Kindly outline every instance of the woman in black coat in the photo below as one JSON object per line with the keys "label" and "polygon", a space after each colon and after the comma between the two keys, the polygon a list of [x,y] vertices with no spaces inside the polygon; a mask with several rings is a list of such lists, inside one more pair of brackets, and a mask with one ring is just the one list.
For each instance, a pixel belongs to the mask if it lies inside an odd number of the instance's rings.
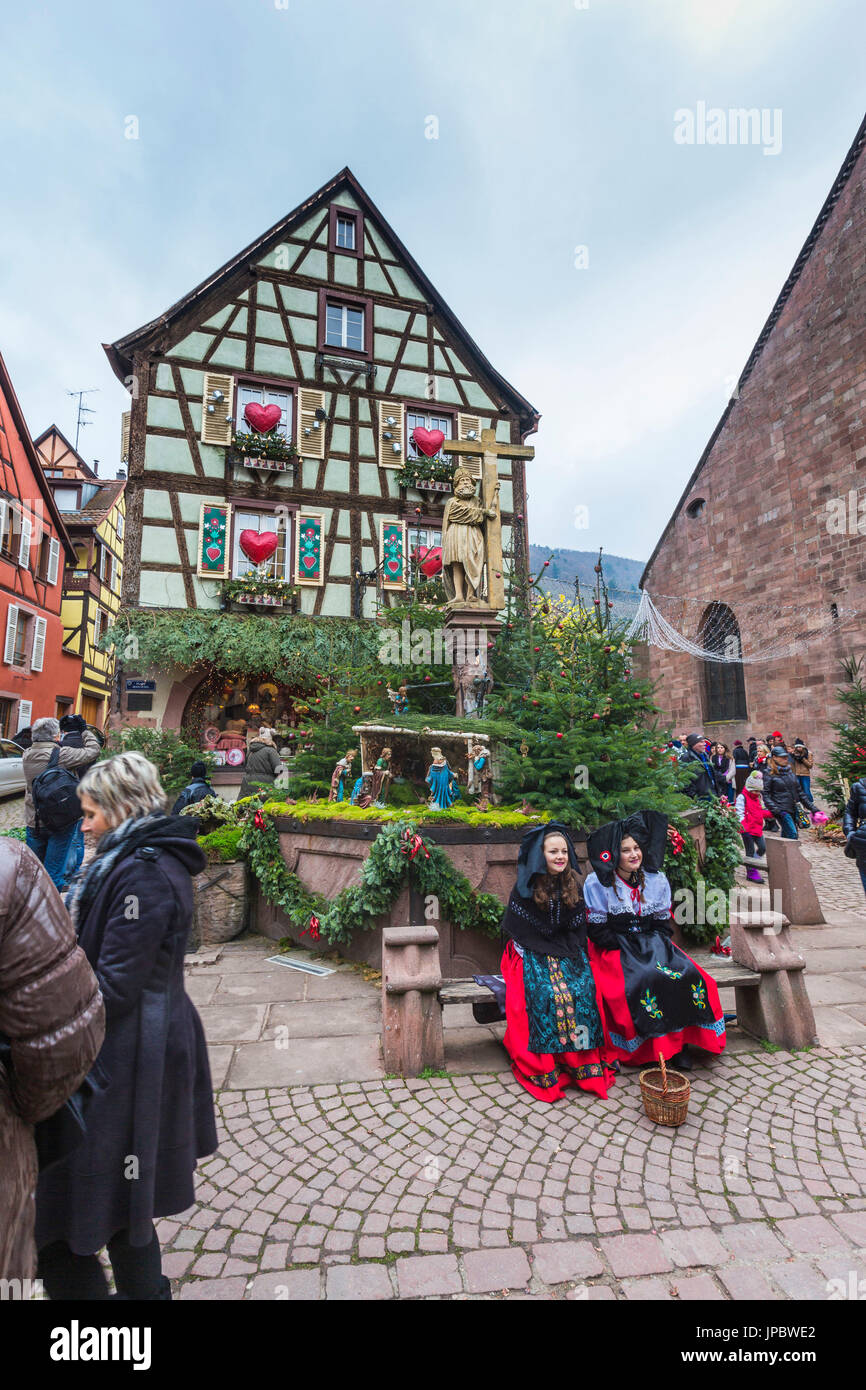
{"label": "woman in black coat", "polygon": [[40,1276],[51,1299],[105,1299],[110,1295],[96,1252],[107,1246],[120,1298],[169,1299],[171,1287],[161,1271],[161,1253],[152,1220],[188,1209],[195,1201],[194,1173],[198,1159],[216,1151],[217,1140],[209,1066],[201,1020],[184,990],[183,965],[192,912],[192,875],[201,872],[207,862],[195,839],[196,821],[164,814],[165,796],[155,768],[140,753],[127,752],[93,766],[79,784],[85,831],[100,837],[95,856],[78,877],[66,898],[81,945],[98,979],[105,1005],[106,1037],[98,1062],[108,1081],[89,1103],[85,1141],[66,1160],[42,1174],[37,1190],[36,1231]]}

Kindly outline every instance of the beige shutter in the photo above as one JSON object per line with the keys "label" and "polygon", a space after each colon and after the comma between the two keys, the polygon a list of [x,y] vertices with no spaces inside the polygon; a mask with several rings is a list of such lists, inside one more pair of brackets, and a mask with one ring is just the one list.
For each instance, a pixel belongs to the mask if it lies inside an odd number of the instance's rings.
{"label": "beige shutter", "polygon": [[[458,412],[458,439],[465,440],[469,438],[470,432],[474,431],[474,440],[480,444],[481,440],[482,423],[479,417]],[[469,471],[475,479],[479,479],[482,474],[482,459],[480,454],[476,456],[464,455],[459,456],[459,466],[463,467]]]}
{"label": "beige shutter", "polygon": [[221,446],[230,444],[232,436],[232,427],[227,421],[231,413],[232,377],[223,374],[205,373],[203,379],[202,422],[201,440],[205,443]]}
{"label": "beige shutter", "polygon": [[303,457],[323,459],[325,455],[325,422],[316,420],[316,409],[325,410],[325,393],[318,390],[300,387],[298,391],[298,422],[297,445],[299,454]]}
{"label": "beige shutter", "polygon": [[131,415],[131,411],[126,411],[122,413],[121,430],[121,438],[120,461],[124,464],[128,464],[129,456]]}
{"label": "beige shutter", "polygon": [[405,410],[402,402],[393,400],[379,401],[378,453],[380,466],[401,468],[405,459]]}
{"label": "beige shutter", "polygon": [[22,514],[21,517],[21,531],[18,560],[19,566],[29,569],[30,561],[30,551],[32,531],[32,522],[30,518],[26,517]]}
{"label": "beige shutter", "polygon": [[5,664],[12,664],[13,660],[16,634],[19,611],[18,606],[10,604],[7,613],[7,618],[3,660]]}
{"label": "beige shutter", "polygon": [[47,620],[43,617],[36,617],[34,627],[34,634],[31,658],[31,672],[41,672],[43,668],[47,624]]}
{"label": "beige shutter", "polygon": [[59,560],[61,547],[59,539],[51,538],[49,542],[49,556],[48,563],[47,582],[49,586],[53,586],[57,582],[59,567]]}

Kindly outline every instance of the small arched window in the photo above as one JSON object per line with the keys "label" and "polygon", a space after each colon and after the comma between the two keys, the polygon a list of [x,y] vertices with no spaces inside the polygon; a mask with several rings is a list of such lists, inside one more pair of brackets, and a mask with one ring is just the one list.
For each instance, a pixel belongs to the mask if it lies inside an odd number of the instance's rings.
{"label": "small arched window", "polygon": [[705,610],[700,627],[700,643],[707,651],[718,653],[724,660],[703,659],[703,689],[704,719],[709,722],[743,720],[747,718],[744,674],[739,626],[732,610],[722,603],[714,602]]}
{"label": "small arched window", "polygon": [[695,498],[686,506],[686,515],[691,519],[696,519],[703,515],[706,507],[706,502],[704,498]]}

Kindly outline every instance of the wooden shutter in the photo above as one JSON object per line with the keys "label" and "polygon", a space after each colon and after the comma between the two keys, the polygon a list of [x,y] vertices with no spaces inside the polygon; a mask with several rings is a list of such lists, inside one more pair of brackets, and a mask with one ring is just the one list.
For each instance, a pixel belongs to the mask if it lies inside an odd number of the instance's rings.
{"label": "wooden shutter", "polygon": [[16,732],[18,732],[30,725],[32,718],[32,701],[19,700],[19,702]]}
{"label": "wooden shutter", "polygon": [[43,617],[36,617],[34,627],[34,635],[30,666],[32,672],[41,672],[43,668],[47,624],[47,620]]}
{"label": "wooden shutter", "polygon": [[117,575],[117,558],[112,552],[109,557],[109,588],[113,591],[115,590]]}
{"label": "wooden shutter", "polygon": [[324,531],[323,514],[303,509],[298,511],[295,551],[295,583],[304,585],[321,586],[324,582]]}
{"label": "wooden shutter", "polygon": [[200,508],[200,516],[197,561],[197,574],[201,577],[223,580],[229,577],[231,567],[230,534],[231,504],[214,504],[203,502]]}
{"label": "wooden shutter", "polygon": [[22,512],[21,519],[21,531],[18,560],[18,565],[24,568],[29,568],[30,558],[30,550],[32,531],[32,523],[29,517],[25,517]]}
{"label": "wooden shutter", "polygon": [[[221,446],[228,445],[232,437],[232,426],[227,422],[231,413],[232,377],[223,374],[205,373],[203,379],[202,422],[201,440],[205,443]],[[215,399],[214,393],[219,393],[222,399]]]}
{"label": "wooden shutter", "polygon": [[3,658],[4,664],[13,664],[15,641],[19,611],[18,606],[10,604],[7,613],[7,618]]}
{"label": "wooden shutter", "polygon": [[[482,424],[479,417],[458,412],[458,427],[457,438],[463,440],[467,439],[470,431],[475,431],[475,442],[481,443]],[[457,461],[458,466],[465,468],[475,479],[480,479],[482,475],[482,459],[480,454],[475,456],[461,455]]]}
{"label": "wooden shutter", "polygon": [[[405,441],[405,410],[402,402],[390,400],[379,401],[378,453],[380,466],[400,468],[404,464],[406,446]],[[395,444],[399,446],[398,450],[394,449]],[[390,425],[389,420],[395,421]]]}
{"label": "wooden shutter", "polygon": [[325,410],[325,393],[317,390],[300,387],[298,393],[298,424],[297,445],[299,454],[303,457],[323,459],[325,455],[325,422],[316,422],[315,413],[317,409]]}
{"label": "wooden shutter", "polygon": [[383,518],[380,522],[380,554],[382,558],[382,582],[385,589],[406,589],[407,551],[406,523],[402,521],[390,521]]}
{"label": "wooden shutter", "polygon": [[9,503],[5,498],[0,498],[0,546],[5,536]]}
{"label": "wooden shutter", "polygon": [[47,582],[49,586],[54,585],[57,581],[59,569],[59,562],[61,546],[60,541],[55,538],[50,538],[49,543],[49,552],[47,576]]}
{"label": "wooden shutter", "polygon": [[120,462],[128,465],[130,442],[131,411],[126,411],[122,413],[121,428],[121,437]]}

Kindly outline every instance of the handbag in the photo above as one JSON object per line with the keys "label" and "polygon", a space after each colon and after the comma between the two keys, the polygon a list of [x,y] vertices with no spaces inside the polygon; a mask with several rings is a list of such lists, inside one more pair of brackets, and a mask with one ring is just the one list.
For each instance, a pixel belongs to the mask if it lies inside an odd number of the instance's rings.
{"label": "handbag", "polygon": [[[82,1144],[86,1134],[86,1115],[93,1098],[105,1088],[107,1078],[96,1061],[79,1087],[55,1113],[34,1125],[33,1129],[40,1174],[67,1158]],[[11,1041],[0,1033],[0,1063],[11,1077],[13,1071],[11,1061]]]}

